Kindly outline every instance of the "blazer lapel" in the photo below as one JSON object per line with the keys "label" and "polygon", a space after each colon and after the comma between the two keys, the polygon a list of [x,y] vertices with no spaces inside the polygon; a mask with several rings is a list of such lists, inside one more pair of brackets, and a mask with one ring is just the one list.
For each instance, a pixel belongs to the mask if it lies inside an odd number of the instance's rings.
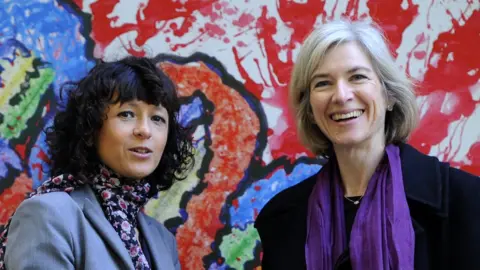
{"label": "blazer lapel", "polygon": [[[408,144],[400,145],[401,152],[402,168],[405,190],[415,233],[415,269],[430,269],[431,265],[430,257],[433,252],[441,254],[441,248],[432,246],[426,232],[430,230],[433,222],[437,231],[430,231],[431,235],[437,235],[437,243],[449,243],[444,233],[447,229],[449,208],[448,201],[448,181],[446,177],[448,174],[448,168],[436,158],[425,155],[420,152]],[[440,262],[438,264],[448,268],[448,256],[440,256],[436,260]],[[424,217],[429,217],[427,221]]]}
{"label": "blazer lapel", "polygon": [[139,212],[138,218],[140,230],[145,238],[148,247],[150,252],[151,259],[153,264],[152,269],[167,270],[175,270],[174,264],[171,257],[170,258],[171,251],[168,250],[164,242],[164,238],[154,224],[145,217],[145,214]]}
{"label": "blazer lapel", "polygon": [[[85,186],[84,188],[72,192],[72,197],[79,205],[83,205],[83,211],[85,215],[102,238],[110,247],[114,253],[115,253],[123,264],[121,268],[134,269],[133,263],[124,244],[110,223],[106,218],[104,213],[95,195],[89,186]],[[82,203],[78,203],[81,199]]]}

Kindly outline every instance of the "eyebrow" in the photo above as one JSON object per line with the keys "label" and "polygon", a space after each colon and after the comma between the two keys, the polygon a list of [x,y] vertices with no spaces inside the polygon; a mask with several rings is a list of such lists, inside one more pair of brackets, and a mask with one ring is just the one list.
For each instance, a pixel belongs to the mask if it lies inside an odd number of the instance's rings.
{"label": "eyebrow", "polygon": [[[370,68],[362,66],[355,66],[351,68],[346,72],[350,74],[359,71],[363,71],[371,73],[372,71]],[[323,73],[317,73],[313,75],[311,81],[312,81],[317,78],[325,78],[329,77],[329,74]]]}
{"label": "eyebrow", "polygon": [[370,68],[361,66],[356,66],[352,68],[347,71],[347,73],[354,73],[358,71],[361,71],[372,72],[372,70]]}

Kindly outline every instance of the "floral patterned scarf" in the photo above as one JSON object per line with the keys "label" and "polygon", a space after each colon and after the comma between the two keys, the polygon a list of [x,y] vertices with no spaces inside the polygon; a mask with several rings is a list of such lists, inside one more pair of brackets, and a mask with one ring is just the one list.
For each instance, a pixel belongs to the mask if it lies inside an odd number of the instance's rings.
{"label": "floral patterned scarf", "polygon": [[[105,167],[101,165],[99,174],[93,177],[93,181],[91,185],[92,189],[99,199],[103,210],[107,219],[118,234],[125,245],[136,269],[142,269],[146,270],[151,268],[143,252],[136,235],[135,230],[137,226],[137,216],[141,208],[145,205],[149,198],[150,184],[144,180],[138,181],[121,181],[119,176]],[[69,174],[65,174],[51,178],[46,181],[34,191],[30,194],[28,198],[51,192],[65,192],[70,193],[75,189],[85,185],[85,183]],[[5,270],[4,257],[7,244],[7,236],[11,218],[0,235],[0,270]]]}

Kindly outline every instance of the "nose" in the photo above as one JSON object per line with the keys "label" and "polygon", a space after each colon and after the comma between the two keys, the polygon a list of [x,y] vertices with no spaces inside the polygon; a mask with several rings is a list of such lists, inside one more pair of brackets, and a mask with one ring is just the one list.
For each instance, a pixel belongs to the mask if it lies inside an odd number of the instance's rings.
{"label": "nose", "polygon": [[151,136],[151,128],[149,125],[148,121],[139,119],[133,131],[134,136],[140,138],[145,139],[149,139]]}
{"label": "nose", "polygon": [[336,86],[334,94],[332,98],[335,103],[339,104],[343,104],[353,99],[353,90],[351,86],[348,82],[340,81],[339,80]]}

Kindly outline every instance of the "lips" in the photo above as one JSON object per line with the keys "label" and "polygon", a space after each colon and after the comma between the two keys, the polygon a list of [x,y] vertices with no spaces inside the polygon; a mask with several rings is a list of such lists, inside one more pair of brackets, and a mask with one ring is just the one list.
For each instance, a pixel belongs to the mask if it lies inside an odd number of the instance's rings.
{"label": "lips", "polygon": [[364,110],[352,110],[354,111],[344,112],[334,113],[330,115],[331,119],[335,121],[343,121],[347,120],[354,119],[360,116],[364,113]]}
{"label": "lips", "polygon": [[143,154],[147,154],[152,152],[152,150],[147,147],[133,147],[135,148],[130,148],[129,150],[136,153]]}

